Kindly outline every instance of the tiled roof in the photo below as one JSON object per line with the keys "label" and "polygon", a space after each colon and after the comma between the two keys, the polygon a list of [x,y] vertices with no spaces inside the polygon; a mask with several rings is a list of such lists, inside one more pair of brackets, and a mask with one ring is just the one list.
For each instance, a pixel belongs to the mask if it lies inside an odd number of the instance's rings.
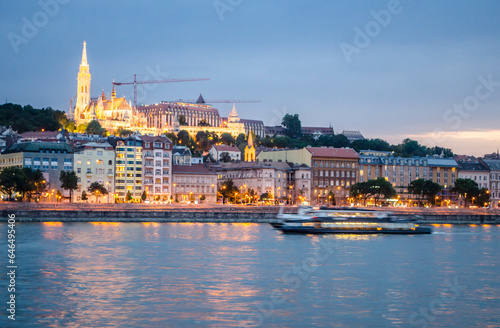
{"label": "tiled roof", "polygon": [[490,170],[500,170],[500,160],[492,160],[484,159],[483,162],[488,166]]}
{"label": "tiled roof", "polygon": [[310,152],[313,157],[323,157],[342,158],[346,158],[359,159],[359,155],[354,149],[348,148],[336,148],[316,147],[306,147],[306,149]]}
{"label": "tiled roof", "polygon": [[488,172],[489,170],[488,166],[487,168],[483,163],[478,162],[474,163],[468,162],[458,162],[458,166],[460,171],[483,171]]}
{"label": "tiled roof", "polygon": [[210,170],[204,165],[206,164],[196,164],[194,165],[173,165],[172,168],[172,173],[175,174],[209,174],[216,175],[217,173]]}
{"label": "tiled roof", "polygon": [[61,132],[57,131],[48,131],[44,132],[26,132],[20,135],[23,138],[42,138],[40,139],[46,138],[44,139],[51,138],[55,138]]}
{"label": "tiled roof", "polygon": [[217,152],[240,152],[240,151],[237,147],[233,146],[221,145],[216,145],[218,146],[213,146]]}
{"label": "tiled roof", "polygon": [[51,151],[62,153],[71,153],[72,151],[71,147],[66,143],[42,142],[27,142],[23,143],[17,143],[12,145],[5,150],[4,153],[30,152],[53,152]]}
{"label": "tiled roof", "polygon": [[458,165],[454,158],[434,158],[430,157],[429,159],[428,157],[428,165],[430,166],[449,167],[457,167]]}

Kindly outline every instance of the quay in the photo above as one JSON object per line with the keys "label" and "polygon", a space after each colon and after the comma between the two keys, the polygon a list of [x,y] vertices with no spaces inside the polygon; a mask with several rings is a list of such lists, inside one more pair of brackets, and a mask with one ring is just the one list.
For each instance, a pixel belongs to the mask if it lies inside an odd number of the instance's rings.
{"label": "quay", "polygon": [[[213,205],[194,205],[174,204],[170,205],[154,204],[117,204],[73,203],[23,203],[13,202],[0,204],[0,221],[7,221],[9,216],[14,214],[17,222],[188,222],[243,223],[272,223],[277,222],[276,215],[279,210],[279,206]],[[500,224],[500,209],[474,209],[424,208],[391,208],[375,208],[382,211],[389,211],[400,216],[409,218],[417,216],[418,222],[430,224]],[[298,209],[293,206],[285,206],[284,213],[292,213]]]}

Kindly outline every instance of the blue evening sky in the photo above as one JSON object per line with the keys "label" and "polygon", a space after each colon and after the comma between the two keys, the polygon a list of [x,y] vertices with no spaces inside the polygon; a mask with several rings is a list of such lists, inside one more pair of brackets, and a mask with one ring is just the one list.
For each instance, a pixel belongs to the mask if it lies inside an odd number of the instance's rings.
{"label": "blue evening sky", "polygon": [[[87,42],[88,60],[92,77],[92,96],[96,97],[104,90],[110,94],[113,78],[118,82],[131,81],[134,73],[141,79],[159,79],[209,77],[211,81],[139,86],[140,103],[154,103],[162,100],[195,99],[201,92],[206,99],[259,99],[262,103],[236,105],[241,118],[262,119],[267,126],[279,124],[284,113],[297,113],[305,126],[333,126],[335,131],[360,130],[368,138],[382,137],[396,144],[408,135],[430,146],[437,144],[451,147],[455,152],[479,155],[495,151],[500,144],[500,19],[500,2],[492,0],[484,1],[379,1],[275,0],[132,1],[21,0],[0,2],[0,73],[0,100],[27,105],[68,110],[70,98],[76,96],[76,79],[83,41]],[[119,86],[116,94],[132,99],[132,86]],[[216,104],[222,116],[227,116],[231,104]],[[382,11],[379,24],[373,17]],[[345,56],[342,46],[352,52]]]}

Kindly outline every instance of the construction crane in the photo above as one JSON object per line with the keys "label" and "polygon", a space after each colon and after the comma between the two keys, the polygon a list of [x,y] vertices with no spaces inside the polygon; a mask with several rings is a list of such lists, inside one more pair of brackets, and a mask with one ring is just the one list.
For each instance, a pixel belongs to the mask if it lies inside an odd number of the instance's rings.
{"label": "construction crane", "polygon": [[179,99],[175,102],[187,103],[198,104],[203,104],[210,103],[208,104],[219,103],[260,103],[263,101],[259,100],[228,100],[224,99],[210,100],[205,100],[201,94],[200,95],[197,100],[191,99],[187,100]]}
{"label": "construction crane", "polygon": [[133,85],[134,87],[134,107],[137,108],[137,84],[147,84],[166,83],[186,82],[195,81],[205,81],[210,79],[208,78],[204,78],[182,79],[173,79],[161,80],[141,81],[137,81],[136,76],[136,74],[134,74],[134,81],[132,82],[114,82],[113,80],[113,85],[118,85],[116,86],[125,85]]}

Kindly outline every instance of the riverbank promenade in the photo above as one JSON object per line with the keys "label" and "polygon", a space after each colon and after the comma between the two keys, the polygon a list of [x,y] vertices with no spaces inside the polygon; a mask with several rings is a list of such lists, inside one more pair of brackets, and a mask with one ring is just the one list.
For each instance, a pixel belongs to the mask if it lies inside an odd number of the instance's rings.
{"label": "riverbank promenade", "polygon": [[[230,205],[178,204],[128,204],[64,203],[52,203],[2,202],[0,206],[0,220],[6,221],[9,215],[15,214],[17,221],[36,222],[49,222],[53,221],[64,222],[239,222],[270,223],[275,222],[280,206]],[[424,223],[453,224],[500,224],[500,209],[475,209],[453,208],[432,208],[370,207],[371,210],[388,211],[403,218],[409,218],[417,216],[418,220]],[[284,206],[284,213],[293,213],[297,211],[297,206]]]}

